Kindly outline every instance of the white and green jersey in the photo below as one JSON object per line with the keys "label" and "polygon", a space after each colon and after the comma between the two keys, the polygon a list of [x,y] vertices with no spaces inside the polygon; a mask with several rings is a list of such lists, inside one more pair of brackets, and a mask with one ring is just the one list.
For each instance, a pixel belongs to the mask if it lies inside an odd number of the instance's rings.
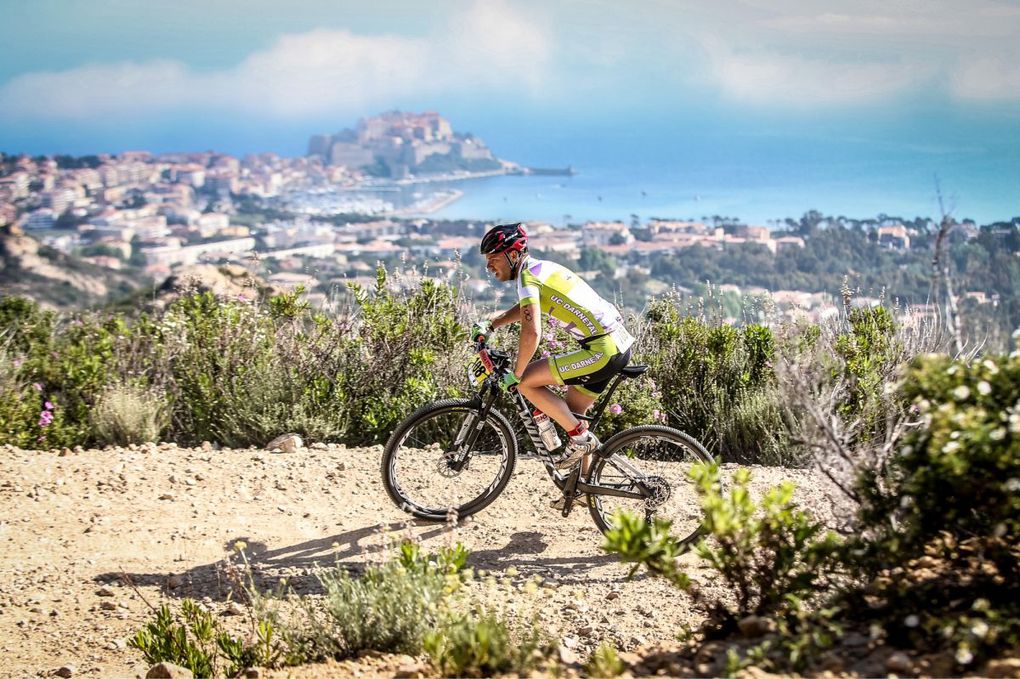
{"label": "white and green jersey", "polygon": [[518,294],[520,307],[532,304],[538,304],[541,310],[563,326],[569,333],[580,341],[612,334],[619,352],[626,351],[634,341],[623,327],[622,316],[615,306],[601,297],[583,280],[576,274],[563,266],[551,261],[538,259],[529,256],[523,263],[518,279]]}

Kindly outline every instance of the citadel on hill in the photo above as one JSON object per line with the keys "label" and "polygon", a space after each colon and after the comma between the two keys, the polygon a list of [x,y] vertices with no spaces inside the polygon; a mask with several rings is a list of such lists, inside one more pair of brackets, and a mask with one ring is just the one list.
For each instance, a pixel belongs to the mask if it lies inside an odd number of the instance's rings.
{"label": "citadel on hill", "polygon": [[308,155],[321,157],[327,164],[359,169],[373,176],[400,179],[413,175],[457,171],[483,172],[503,170],[504,165],[481,140],[468,133],[454,132],[449,121],[434,112],[408,113],[395,111],[361,119],[354,130],[345,129],[333,135],[314,135],[309,140]]}

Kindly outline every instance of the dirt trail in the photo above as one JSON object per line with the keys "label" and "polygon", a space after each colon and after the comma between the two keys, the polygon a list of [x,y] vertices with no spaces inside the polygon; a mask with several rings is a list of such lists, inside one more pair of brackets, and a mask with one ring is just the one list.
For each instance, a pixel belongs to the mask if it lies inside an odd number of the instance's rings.
{"label": "dirt trail", "polygon": [[[627,579],[628,568],[600,550],[601,537],[583,506],[564,519],[548,505],[555,491],[537,460],[522,459],[506,492],[484,512],[455,527],[432,524],[408,525],[407,516],[392,505],[380,483],[381,447],[320,446],[285,455],[260,449],[227,450],[183,449],[163,444],[59,454],[0,447],[0,677],[45,676],[63,666],[73,666],[74,676],[144,676],[146,664],[125,642],[152,616],[148,606],[189,597],[205,601],[215,612],[228,615],[231,604],[223,568],[225,555],[240,541],[265,584],[285,576],[297,591],[316,591],[315,566],[341,562],[355,569],[379,555],[392,533],[406,532],[422,541],[426,550],[459,541],[472,551],[470,565],[500,577],[508,586],[508,606],[537,608],[546,628],[583,657],[603,639],[625,649],[672,638],[683,623],[697,623],[684,594],[649,576]],[[788,477],[798,483],[798,501],[825,517],[829,508],[819,477],[804,471],[756,468],[754,486],[760,490]],[[537,596],[514,598],[514,586],[537,575],[543,581]],[[125,585],[125,574],[139,591]]]}

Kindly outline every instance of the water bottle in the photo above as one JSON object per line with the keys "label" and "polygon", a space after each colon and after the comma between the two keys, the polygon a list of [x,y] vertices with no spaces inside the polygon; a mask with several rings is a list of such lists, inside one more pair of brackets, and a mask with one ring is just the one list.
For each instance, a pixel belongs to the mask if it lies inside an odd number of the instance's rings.
{"label": "water bottle", "polygon": [[534,420],[538,428],[544,445],[549,451],[553,451],[560,447],[561,443],[553,422],[547,415],[536,408],[533,413]]}

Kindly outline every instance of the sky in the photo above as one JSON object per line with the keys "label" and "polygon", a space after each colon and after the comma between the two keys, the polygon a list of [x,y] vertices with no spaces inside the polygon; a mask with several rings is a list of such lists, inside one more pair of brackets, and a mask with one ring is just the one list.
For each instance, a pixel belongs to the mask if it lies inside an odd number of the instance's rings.
{"label": "sky", "polygon": [[660,155],[682,147],[682,138],[712,139],[721,154],[737,155],[746,139],[773,139],[772,148],[803,148],[805,153],[839,153],[838,142],[967,161],[986,153],[998,171],[1020,173],[1020,1],[1013,0],[696,0],[429,0],[287,0],[139,2],[135,0],[0,0],[0,151],[36,153],[95,153],[139,148],[162,151],[214,149],[237,154],[262,151],[301,155],[311,134],[353,127],[358,118],[391,109],[440,111],[457,129],[477,133],[501,156],[529,163],[567,162],[596,146],[637,148]]}

